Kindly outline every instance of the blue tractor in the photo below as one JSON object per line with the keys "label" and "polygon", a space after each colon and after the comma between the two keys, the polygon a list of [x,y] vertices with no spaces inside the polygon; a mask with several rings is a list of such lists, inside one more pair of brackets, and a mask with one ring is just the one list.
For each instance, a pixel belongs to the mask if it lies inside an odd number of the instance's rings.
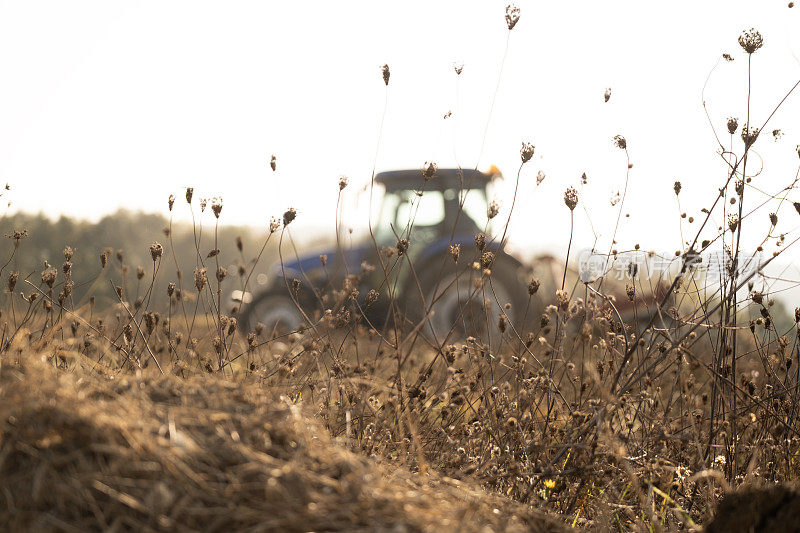
{"label": "blue tractor", "polygon": [[504,251],[503,245],[489,236],[487,187],[497,175],[461,169],[438,169],[432,178],[417,170],[402,170],[379,173],[374,178],[374,197],[382,193],[379,216],[372,222],[369,237],[362,242],[348,247],[335,246],[310,254],[283,253],[283,262],[273,266],[265,289],[259,294],[243,294],[239,323],[246,329],[254,329],[260,322],[268,331],[291,330],[327,319],[342,322],[363,321],[376,328],[390,327],[398,331],[419,330],[439,343],[455,337],[480,336],[487,342],[521,319],[522,314],[537,317],[534,309],[528,309],[529,296],[521,262]]}

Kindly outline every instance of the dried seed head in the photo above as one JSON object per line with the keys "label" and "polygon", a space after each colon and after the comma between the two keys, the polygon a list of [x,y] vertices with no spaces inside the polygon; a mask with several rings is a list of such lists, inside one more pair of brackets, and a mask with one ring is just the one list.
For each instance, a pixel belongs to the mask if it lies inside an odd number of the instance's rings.
{"label": "dried seed head", "polygon": [[460,255],[461,248],[461,244],[457,244],[453,245],[449,245],[449,252],[455,263],[457,263],[459,259]]}
{"label": "dried seed head", "polygon": [[464,65],[463,63],[454,63],[453,66],[454,70],[457,75],[459,75],[462,73]]}
{"label": "dried seed head", "polygon": [[545,173],[541,170],[537,171],[536,184],[537,186],[543,182],[546,177]]}
{"label": "dried seed head", "polygon": [[108,254],[106,251],[102,251],[100,255],[101,267],[104,268],[107,266],[108,260]]}
{"label": "dried seed head", "polygon": [[138,280],[140,280],[144,277],[145,273],[145,271],[143,267],[141,266],[137,266],[136,275]]}
{"label": "dried seed head", "polygon": [[745,31],[739,36],[738,41],[740,45],[748,54],[752,54],[763,46],[763,39],[760,33],[752,28]]}
{"label": "dried seed head", "polygon": [[533,156],[535,151],[535,146],[528,142],[522,142],[522,146],[520,152],[521,159],[523,164],[527,163]]}
{"label": "dried seed head", "polygon": [[175,199],[174,195],[170,194],[168,201],[168,208],[170,212],[171,210],[172,212],[175,200]]}
{"label": "dried seed head", "polygon": [[51,290],[56,280],[57,274],[57,270],[54,268],[48,268],[41,273],[41,279],[42,283],[47,285]]}
{"label": "dried seed head", "polygon": [[170,282],[168,285],[167,290],[168,296],[171,297],[175,291],[176,288],[176,284],[174,282]]}
{"label": "dried seed head", "polygon": [[565,192],[564,197],[564,201],[567,206],[571,211],[574,210],[578,203],[578,196],[577,192],[573,187],[569,187]]}
{"label": "dried seed head", "polygon": [[7,283],[8,290],[9,292],[13,292],[18,280],[18,272],[14,271],[11,271],[8,276]]}
{"label": "dried seed head", "polygon": [[748,148],[753,145],[758,137],[760,132],[759,128],[749,128],[748,124],[744,124],[741,130],[741,137],[744,143],[746,148]]}
{"label": "dried seed head", "polygon": [[273,155],[271,155],[270,164],[271,169],[273,172],[276,171],[277,163],[276,157],[273,153]]}
{"label": "dried seed head", "polygon": [[198,292],[201,292],[204,288],[208,280],[207,275],[207,268],[194,268],[194,283],[196,288]]}
{"label": "dried seed head", "polygon": [[753,302],[759,305],[763,304],[763,294],[759,292],[754,292],[751,294],[751,298]]}
{"label": "dried seed head", "polygon": [[205,212],[204,211],[207,205],[207,201],[209,201],[205,198],[201,198],[200,200],[200,204],[201,212]]}
{"label": "dried seed head", "polygon": [[396,247],[398,254],[399,257],[404,255],[407,251],[409,247],[410,244],[408,239],[403,238],[398,241]]}
{"label": "dried seed head", "polygon": [[563,310],[567,308],[570,298],[568,292],[564,290],[556,290],[556,302],[557,306]]}
{"label": "dried seed head", "polygon": [[619,149],[623,149],[623,150],[627,148],[627,143],[625,137],[621,135],[616,135],[613,139],[614,143]]}
{"label": "dried seed head", "polygon": [[382,76],[384,82],[387,87],[389,82],[390,76],[390,70],[388,64],[384,64],[381,68]]}
{"label": "dried seed head", "polygon": [[216,218],[218,219],[222,210],[223,202],[221,197],[218,198],[216,197],[212,199],[212,210]]}
{"label": "dried seed head", "polygon": [[539,279],[537,278],[532,278],[528,285],[528,294],[531,296],[537,293],[540,287],[541,283]]}
{"label": "dried seed head", "polygon": [[488,205],[487,210],[487,216],[489,220],[493,219],[495,217],[499,214],[500,208],[499,204],[496,200],[492,200]]}
{"label": "dried seed head", "polygon": [[734,59],[731,55],[727,53],[723,53],[722,56],[725,60],[725,61],[732,62]]}
{"label": "dried seed head", "polygon": [[163,248],[161,244],[157,242],[150,245],[150,249],[151,257],[154,262],[158,260],[162,256],[163,252]]}
{"label": "dried seed head", "polygon": [[611,96],[611,88],[606,88],[604,95],[604,101],[607,102],[608,102]]}
{"label": "dried seed head", "polygon": [[682,185],[680,181],[675,181],[674,184],[673,188],[676,195],[677,197],[680,193],[682,188]]}
{"label": "dried seed head", "polygon": [[366,300],[366,305],[369,306],[371,305],[377,301],[379,297],[379,295],[378,291],[372,289],[368,292]]}
{"label": "dried seed head", "polygon": [[494,261],[495,257],[494,253],[490,251],[486,251],[481,255],[480,262],[482,268],[487,269],[491,267]]}
{"label": "dried seed head", "polygon": [[727,129],[732,136],[735,133],[738,128],[738,118],[733,117],[729,117],[727,120]]}
{"label": "dried seed head", "polygon": [[274,233],[280,226],[280,222],[277,218],[273,217],[270,219],[269,230],[270,234]]}
{"label": "dried seed head", "polygon": [[299,291],[301,286],[301,282],[298,278],[293,278],[292,283],[292,289],[296,296]]}
{"label": "dried seed head", "polygon": [[293,208],[289,208],[283,215],[283,223],[284,227],[288,226],[296,217],[297,213],[295,209]]}
{"label": "dried seed head", "polygon": [[236,246],[239,252],[242,252],[243,250],[243,241],[241,236],[236,236],[235,240]]}
{"label": "dried seed head", "polygon": [[125,342],[125,343],[129,345],[132,341],[133,337],[133,332],[132,327],[130,323],[129,323],[124,326],[123,330],[123,334]]}
{"label": "dried seed head", "polygon": [[191,204],[192,199],[193,195],[193,189],[192,187],[188,187],[186,190],[186,200],[188,204]]}
{"label": "dried seed head", "polygon": [[435,177],[438,168],[435,162],[428,162],[426,161],[422,169],[422,174],[426,182]]}
{"label": "dried seed head", "polygon": [[323,254],[319,256],[319,259],[322,266],[324,267],[328,264],[327,263],[328,258],[326,254]]}
{"label": "dried seed head", "polygon": [[739,218],[737,214],[729,214],[728,217],[728,225],[731,232],[735,232],[739,224]]}
{"label": "dried seed head", "polygon": [[72,274],[71,273],[72,263],[69,261],[65,261],[62,265],[62,270],[65,276],[68,277]]}
{"label": "dried seed head", "polygon": [[216,278],[219,283],[220,283],[224,280],[227,275],[227,269],[221,266],[217,268],[216,273]]}
{"label": "dried seed head", "polygon": [[475,238],[475,243],[476,247],[479,251],[483,251],[485,249],[486,243],[486,235],[483,233],[478,233]]}
{"label": "dried seed head", "polygon": [[626,294],[630,301],[634,301],[635,295],[635,285],[633,284],[629,284],[631,285],[626,285]]}
{"label": "dried seed head", "polygon": [[339,181],[339,189],[340,191],[346,188],[348,184],[348,178],[345,176],[340,176]]}
{"label": "dried seed head", "polygon": [[63,254],[66,261],[71,261],[72,258],[74,254],[74,250],[69,246],[66,246],[63,251]]}
{"label": "dried seed head", "polygon": [[511,30],[515,27],[519,20],[520,16],[520,8],[514,4],[509,4],[506,8],[505,19],[509,30]]}
{"label": "dried seed head", "polygon": [[775,226],[777,224],[778,220],[777,214],[775,213],[770,213],[769,216],[770,221],[772,225],[773,226]]}

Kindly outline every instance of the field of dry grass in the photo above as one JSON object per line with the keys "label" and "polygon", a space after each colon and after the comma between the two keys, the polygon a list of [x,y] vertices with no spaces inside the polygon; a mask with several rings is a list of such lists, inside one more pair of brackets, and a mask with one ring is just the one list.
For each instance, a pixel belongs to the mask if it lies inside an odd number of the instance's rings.
{"label": "field of dry grass", "polygon": [[[640,271],[630,259],[645,255],[638,248],[617,250],[615,239],[626,201],[623,189],[609,250],[594,250],[604,264],[597,271],[575,263],[572,230],[582,193],[571,186],[555,200],[570,218],[570,240],[550,282],[522,266],[512,270],[503,249],[517,197],[506,212],[490,203],[481,227],[500,229],[477,233],[468,244],[453,242],[423,270],[415,261],[414,217],[395,230],[391,244],[380,243],[369,226],[375,261],[345,266],[346,275],[320,283],[303,272],[286,273],[285,265],[298,253],[289,228],[299,214],[291,208],[273,220],[257,245],[220,231],[225,214],[221,200],[200,200],[190,187],[165,201],[170,218],[177,209],[189,209],[194,224],[182,239],[194,245],[189,255],[176,253],[172,225],[130,254],[101,246],[78,256],[67,241],[61,257],[48,257],[44,266],[25,264],[23,251],[39,237],[24,227],[7,227],[0,322],[0,525],[9,530],[288,531],[557,531],[569,528],[628,531],[729,530],[731,526],[792,530],[800,463],[800,309],[786,312],[770,293],[769,264],[795,244],[794,229],[779,230],[779,220],[800,214],[800,203],[792,202],[797,176],[766,193],[752,185],[751,151],[784,99],[755,126],[727,120],[731,146],[720,145],[724,175],[703,209],[686,221],[686,244],[670,258],[672,268],[657,275]],[[264,324],[254,307],[229,300],[231,288],[257,293],[256,277],[268,271],[267,256],[279,257],[272,290],[297,310],[300,325]],[[455,300],[461,314],[443,329],[434,329],[436,303],[467,287]],[[756,216],[771,223],[756,251],[744,248],[741,232]],[[738,39],[749,70],[764,40],[752,29]],[[702,277],[697,259],[714,250],[724,260],[717,280]],[[416,175],[420,199],[442,170],[428,161]],[[625,188],[631,170],[628,139],[618,134],[609,148],[625,153]],[[517,184],[536,147],[522,143]],[[604,273],[628,264],[623,284],[604,279]],[[505,17],[511,33],[521,12],[510,5]],[[456,169],[461,185],[478,174],[474,169]],[[392,75],[387,64],[375,76],[388,87]],[[340,178],[330,190],[345,195],[349,181]],[[732,493],[717,521],[711,522],[725,493]],[[371,305],[384,309],[380,324],[370,317]],[[318,258],[324,272],[335,257]],[[96,286],[110,302],[98,305]],[[518,275],[526,277],[517,287],[507,283]]]}

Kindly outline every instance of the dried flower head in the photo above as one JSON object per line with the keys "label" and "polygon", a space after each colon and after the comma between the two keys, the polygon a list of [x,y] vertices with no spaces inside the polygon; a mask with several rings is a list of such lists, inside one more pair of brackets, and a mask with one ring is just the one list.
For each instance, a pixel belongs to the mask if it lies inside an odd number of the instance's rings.
{"label": "dried flower head", "polygon": [[201,198],[200,200],[200,204],[201,212],[205,212],[204,211],[207,205],[208,199],[204,198]]}
{"label": "dried flower head", "polygon": [[777,224],[778,220],[777,214],[775,213],[770,213],[769,216],[770,221],[772,226],[774,226]]}
{"label": "dried flower head", "polygon": [[464,66],[464,64],[459,62],[453,64],[453,67],[456,74],[459,75],[462,73]]}
{"label": "dried flower head", "polygon": [[428,162],[426,161],[422,169],[422,174],[426,182],[435,177],[438,167],[435,162]]}
{"label": "dried flower head", "polygon": [[143,267],[141,266],[137,266],[136,275],[138,280],[140,280],[144,277],[145,273],[145,271]]}
{"label": "dried flower head", "polygon": [[390,70],[388,64],[384,64],[381,68],[383,81],[387,87],[389,82],[390,76]]}
{"label": "dried flower head", "polygon": [[521,159],[523,164],[527,163],[533,156],[535,149],[534,145],[528,142],[522,142],[522,146],[520,152]]}
{"label": "dried flower head", "polygon": [[48,268],[42,272],[41,277],[42,283],[46,285],[50,288],[52,288],[56,280],[57,274],[57,270],[54,268]]}
{"label": "dried flower head", "polygon": [[739,36],[738,41],[740,45],[748,54],[752,54],[763,46],[763,39],[760,33],[752,28],[745,31]]}
{"label": "dried flower head", "polygon": [[340,191],[346,188],[348,184],[348,178],[345,176],[340,176],[338,184],[339,188]]}
{"label": "dried flower head", "polygon": [[569,187],[564,194],[564,201],[567,206],[570,210],[574,210],[578,203],[578,196],[577,192],[573,187]]}
{"label": "dried flower head", "polygon": [[236,246],[239,252],[242,252],[243,250],[243,241],[241,236],[236,236],[235,240]]}
{"label": "dried flower head", "polygon": [[269,231],[270,233],[274,233],[280,226],[280,221],[275,217],[271,217],[269,227]]}
{"label": "dried flower head", "polygon": [[277,160],[275,154],[271,155],[270,164],[271,169],[273,172],[276,171],[277,165]]}
{"label": "dried flower head", "polygon": [[746,148],[748,148],[753,145],[758,137],[760,132],[759,128],[755,127],[751,129],[748,124],[744,124],[741,130],[741,137],[744,143]]}
{"label": "dried flower head", "polygon": [[159,242],[154,242],[150,247],[151,256],[154,262],[162,256],[163,252],[163,247]]}
{"label": "dried flower head", "polygon": [[449,245],[449,252],[455,263],[457,263],[459,259],[460,255],[461,248],[461,244],[457,244],[453,245]]}
{"label": "dried flower head", "polygon": [[483,233],[478,233],[475,238],[475,241],[476,247],[479,251],[483,251],[485,249],[486,243],[486,235]]}
{"label": "dried flower head", "polygon": [[7,283],[8,290],[9,292],[13,292],[15,287],[18,280],[18,272],[14,271],[11,271],[8,276]]}
{"label": "dried flower head", "polygon": [[492,200],[488,205],[487,210],[487,215],[488,219],[492,219],[498,215],[500,210],[500,206],[496,200]]}
{"label": "dried flower head", "polygon": [[625,137],[621,135],[616,135],[613,139],[614,143],[619,149],[623,149],[623,150],[627,148],[627,143]]}
{"label": "dried flower head", "polygon": [[726,61],[731,62],[735,59],[728,53],[723,53],[722,56]]}
{"label": "dried flower head", "polygon": [[608,102],[611,96],[611,88],[606,88],[604,95],[604,101],[607,102]]}
{"label": "dried flower head", "polygon": [[283,215],[283,223],[284,227],[288,226],[293,220],[295,220],[297,214],[295,209],[293,208],[289,208]]}
{"label": "dried flower head", "polygon": [[510,4],[506,6],[505,19],[509,30],[511,30],[515,27],[519,20],[520,16],[520,8],[514,4]]}
{"label": "dried flower head", "polygon": [[206,285],[208,280],[207,275],[207,268],[194,268],[194,283],[196,288],[198,292],[202,291]]}
{"label": "dried flower head", "polygon": [[217,268],[216,273],[216,278],[219,283],[220,283],[224,280],[227,275],[227,269],[221,266]]}
{"label": "dried flower head", "polygon": [[536,180],[536,184],[537,186],[543,182],[546,177],[546,174],[541,170],[540,169],[537,173]]}
{"label": "dried flower head", "polygon": [[680,193],[682,189],[682,185],[680,181],[675,181],[673,187],[674,192],[677,197]]}
{"label": "dried flower head", "polygon": [[212,210],[216,218],[218,219],[220,215],[223,206],[223,202],[221,197],[216,197],[212,199]]}
{"label": "dried flower head", "polygon": [[731,232],[735,232],[738,227],[739,223],[739,218],[737,214],[733,213],[728,215],[728,226],[731,231]]}
{"label": "dried flower head", "polygon": [[396,247],[398,254],[399,257],[405,255],[410,245],[410,243],[408,239],[403,238],[403,239],[398,240]]}
{"label": "dried flower head", "polygon": [[531,296],[537,293],[540,287],[541,283],[539,279],[537,278],[532,278],[528,285],[528,294]]}
{"label": "dried flower head", "polygon": [[194,192],[192,187],[188,187],[186,190],[186,194],[185,196],[187,204],[191,204],[193,193]]}
{"label": "dried flower head", "polygon": [[728,132],[732,135],[735,133],[738,127],[738,118],[733,117],[729,117],[727,120],[727,126]]}
{"label": "dried flower head", "polygon": [[28,236],[28,232],[26,228],[22,230],[15,230],[10,234],[6,234],[6,237],[13,240],[15,249],[19,246],[20,241],[24,238]]}
{"label": "dried flower head", "polygon": [[168,206],[170,212],[171,210],[172,212],[175,200],[175,199],[174,195],[171,194],[169,197],[168,202]]}

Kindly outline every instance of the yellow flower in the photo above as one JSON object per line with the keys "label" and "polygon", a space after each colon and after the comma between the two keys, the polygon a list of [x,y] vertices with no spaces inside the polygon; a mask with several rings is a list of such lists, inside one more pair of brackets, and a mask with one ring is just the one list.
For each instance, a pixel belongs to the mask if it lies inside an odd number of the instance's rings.
{"label": "yellow flower", "polygon": [[555,481],[551,479],[546,479],[544,482],[544,486],[549,490],[554,488],[555,486]]}

